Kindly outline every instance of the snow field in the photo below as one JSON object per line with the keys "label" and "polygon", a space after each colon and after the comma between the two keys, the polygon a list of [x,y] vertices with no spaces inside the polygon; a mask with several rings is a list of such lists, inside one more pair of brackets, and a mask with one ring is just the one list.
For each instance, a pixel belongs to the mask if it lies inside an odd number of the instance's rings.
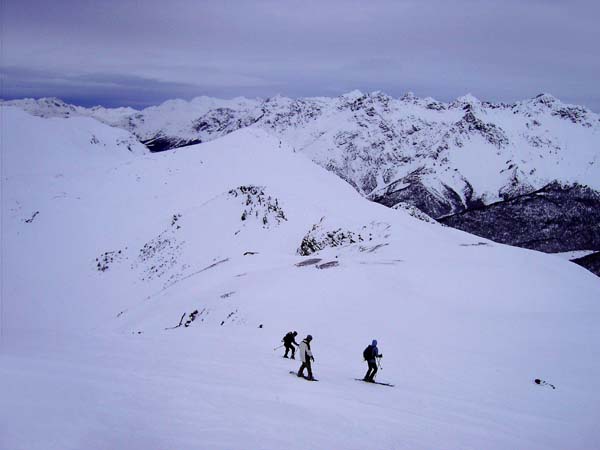
{"label": "snow field", "polygon": [[[98,123],[81,135],[82,123],[56,118],[53,125],[10,108],[4,108],[5,149],[2,216],[3,326],[0,353],[0,386],[4,386],[0,411],[0,449],[201,448],[488,449],[527,448],[585,449],[599,447],[600,337],[600,285],[596,276],[559,257],[496,244],[456,230],[416,220],[403,212],[365,201],[349,186],[259,129],[245,129],[213,142],[157,155],[137,155],[118,143],[122,132]],[[299,367],[273,350],[287,331],[297,329],[300,338],[312,333],[317,384],[298,379],[287,373]],[[354,382],[366,372],[361,351],[375,337],[384,356],[379,380],[395,383],[395,388]],[[331,232],[341,243],[302,257],[297,250],[312,227],[316,243],[324,243]],[[556,385],[556,391],[532,383],[538,377]],[[61,150],[74,136],[83,136],[65,154]],[[35,150],[27,144],[29,135],[37,135]]]}
{"label": "snow field", "polygon": [[[397,348],[392,341],[382,340],[383,361],[378,379],[396,382],[396,388],[363,384],[352,379],[363,375],[366,368],[360,357],[365,343],[348,335],[337,341],[315,334],[313,349],[315,356],[314,373],[321,381],[312,384],[287,373],[300,363],[281,358],[282,350],[273,351],[285,330],[204,327],[187,329],[183,332],[119,336],[76,336],[68,335],[4,337],[0,378],[4,387],[0,445],[8,449],[129,448],[133,449],[188,448],[348,448],[441,449],[488,448],[594,448],[597,443],[594,418],[598,413],[597,402],[588,395],[599,387],[593,377],[578,380],[552,374],[556,390],[534,385],[524,372],[509,366],[495,365],[493,352],[467,354],[443,344],[432,348],[414,341]],[[553,360],[553,355],[536,355],[535,360]]]}

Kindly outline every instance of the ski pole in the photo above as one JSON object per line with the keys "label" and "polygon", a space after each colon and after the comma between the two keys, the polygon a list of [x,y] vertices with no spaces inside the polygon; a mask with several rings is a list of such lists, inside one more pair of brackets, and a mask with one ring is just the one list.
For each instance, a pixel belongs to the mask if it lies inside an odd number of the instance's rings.
{"label": "ski pole", "polygon": [[280,348],[284,346],[286,344],[283,344],[273,349],[273,351],[275,351]]}

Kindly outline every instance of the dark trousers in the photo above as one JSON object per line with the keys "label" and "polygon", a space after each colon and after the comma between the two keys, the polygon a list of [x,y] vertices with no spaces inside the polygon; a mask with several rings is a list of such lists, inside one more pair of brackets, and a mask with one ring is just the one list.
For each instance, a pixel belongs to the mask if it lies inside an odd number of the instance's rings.
{"label": "dark trousers", "polygon": [[368,370],[364,378],[364,380],[373,381],[376,374],[378,370],[377,364],[375,360],[371,361],[368,361]]}
{"label": "dark trousers", "polygon": [[308,378],[312,380],[313,376],[311,368],[311,363],[310,359],[307,358],[306,362],[303,362],[297,374],[299,377],[304,376],[304,369],[306,368],[308,372]]}
{"label": "dark trousers", "polygon": [[284,357],[288,357],[288,353],[291,349],[291,358],[294,359],[295,357],[295,349],[294,345],[290,343],[286,343],[285,346],[285,352]]}

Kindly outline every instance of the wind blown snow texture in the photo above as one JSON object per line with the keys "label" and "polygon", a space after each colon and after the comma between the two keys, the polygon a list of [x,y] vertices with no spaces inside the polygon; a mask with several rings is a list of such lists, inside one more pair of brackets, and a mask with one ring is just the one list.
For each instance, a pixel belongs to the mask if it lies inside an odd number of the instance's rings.
{"label": "wind blown snow texture", "polygon": [[[4,169],[2,219],[4,333],[0,369],[4,408],[0,409],[0,448],[126,448],[594,448],[600,440],[596,424],[600,415],[600,331],[600,282],[591,273],[561,258],[499,244],[410,216],[411,210],[393,209],[365,200],[352,187],[260,128],[246,128],[209,143],[152,155],[128,133],[88,118],[42,119],[4,105],[2,115]],[[287,330],[313,334],[317,383],[309,383],[287,374],[298,366],[273,351]],[[385,356],[379,378],[396,384],[394,389],[355,382],[365,371],[361,350],[376,337]],[[554,391],[532,383],[538,377],[558,386]],[[303,241],[312,244],[311,252],[302,252]]]}

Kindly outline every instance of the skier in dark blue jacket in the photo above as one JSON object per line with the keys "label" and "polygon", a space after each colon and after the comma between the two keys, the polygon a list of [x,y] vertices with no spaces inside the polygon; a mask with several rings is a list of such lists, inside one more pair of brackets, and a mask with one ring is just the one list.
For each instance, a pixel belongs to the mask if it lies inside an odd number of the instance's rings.
{"label": "skier in dark blue jacket", "polygon": [[377,345],[377,340],[374,339],[371,344],[363,350],[363,358],[367,361],[368,365],[368,370],[363,379],[363,381],[370,382],[374,382],[374,378],[378,370],[376,358],[381,358],[383,355],[379,353]]}

